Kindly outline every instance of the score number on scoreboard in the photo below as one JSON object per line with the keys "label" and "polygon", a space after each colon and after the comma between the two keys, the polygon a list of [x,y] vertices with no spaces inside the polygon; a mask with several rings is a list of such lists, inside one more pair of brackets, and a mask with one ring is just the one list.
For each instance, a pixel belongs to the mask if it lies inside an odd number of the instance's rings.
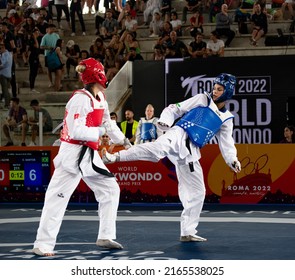
{"label": "score number on scoreboard", "polygon": [[50,151],[0,151],[0,189],[3,191],[20,191],[41,192],[45,191],[48,185],[50,178]]}

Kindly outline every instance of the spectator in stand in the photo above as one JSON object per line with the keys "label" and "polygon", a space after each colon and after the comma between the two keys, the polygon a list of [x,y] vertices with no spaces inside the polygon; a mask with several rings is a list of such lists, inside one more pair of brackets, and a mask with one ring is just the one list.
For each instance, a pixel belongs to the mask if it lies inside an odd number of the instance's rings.
{"label": "spectator in stand", "polygon": [[[20,28],[15,37],[16,41],[17,50],[17,54],[22,56],[23,62],[24,62],[24,66],[28,66],[28,63],[29,55],[27,47],[28,41],[32,36],[36,26],[36,21],[30,16],[26,18],[25,18],[22,24],[19,26]],[[15,56],[15,61],[17,61],[17,59]]]}
{"label": "spectator in stand", "polygon": [[165,60],[165,53],[161,45],[157,44],[154,47],[153,60]]}
{"label": "spectator in stand", "polygon": [[131,32],[128,32],[127,34],[124,42],[125,46],[126,53],[128,54],[131,48],[132,47],[136,49],[136,53],[139,54],[140,54],[140,47],[139,43],[134,36],[135,35]]}
{"label": "spectator in stand", "polygon": [[30,17],[32,17],[35,22],[36,22],[38,18],[40,15],[39,9],[37,5],[35,4],[30,5],[29,7],[31,10]]}
{"label": "spectator in stand", "polygon": [[117,125],[120,129],[121,131],[121,126],[119,121],[118,123],[118,116],[116,112],[111,112],[110,115],[111,120],[117,121],[116,122]]}
{"label": "spectator in stand", "polygon": [[165,59],[179,58],[183,58],[182,57],[181,55],[176,53],[176,50],[174,46],[168,45],[167,46],[165,49]]}
{"label": "spectator in stand", "polygon": [[135,47],[130,47],[129,52],[125,55],[125,59],[126,61],[129,60],[127,61],[143,60],[143,58],[141,54],[139,52],[138,54]]}
{"label": "spectator in stand", "polygon": [[212,31],[210,36],[210,40],[207,42],[207,46],[206,50],[208,58],[209,57],[223,57],[224,55],[224,41],[219,39],[218,35],[216,31]]}
{"label": "spectator in stand", "polygon": [[145,8],[143,12],[144,21],[143,25],[145,26],[149,26],[149,18],[151,14],[152,16],[155,11],[160,11],[161,5],[161,0],[147,0]]}
{"label": "spectator in stand", "polygon": [[15,30],[15,29],[14,25],[10,22],[8,17],[4,17],[1,22],[1,24],[3,23],[7,24],[8,30],[14,34]]}
{"label": "spectator in stand", "polygon": [[293,9],[294,4],[294,0],[285,0],[283,4],[282,5],[282,11],[286,11],[287,9],[288,13],[288,19],[293,20],[294,20],[294,7]]}
{"label": "spectator in stand", "polygon": [[28,124],[32,127],[31,128],[32,136],[30,146],[36,146],[36,137],[38,136],[40,123],[39,122],[39,113],[42,112],[42,122],[43,132],[48,132],[52,131],[53,127],[53,124],[52,119],[48,111],[40,106],[38,100],[34,99],[30,101],[30,105],[34,112],[34,116],[29,118]]}
{"label": "spectator in stand", "polygon": [[90,57],[91,57],[99,61],[103,64],[104,59],[105,55],[105,51],[106,49],[103,41],[101,37],[97,37],[93,44],[90,46],[89,53]]}
{"label": "spectator in stand", "polygon": [[121,60],[123,60],[124,53],[125,49],[125,45],[124,45],[123,41],[120,40],[120,38],[119,34],[114,34],[111,41],[109,42],[108,47],[111,47],[113,50],[117,59],[118,57]]}
{"label": "spectator in stand", "polygon": [[104,62],[104,67],[106,75],[108,82],[110,82],[119,71],[121,67],[121,60],[118,58],[116,56],[112,48],[110,47],[106,47],[106,50]]}
{"label": "spectator in stand", "polygon": [[99,12],[95,14],[95,35],[100,35],[101,32],[100,32],[103,21],[104,23],[105,17],[103,17],[101,13],[100,14]]}
{"label": "spectator in stand", "polygon": [[38,74],[39,64],[40,63],[39,58],[40,48],[38,39],[39,35],[39,30],[40,29],[36,28],[33,31],[33,33],[28,42],[27,49],[28,47],[29,57],[29,78],[30,88],[32,93],[41,93],[35,89],[35,81]]}
{"label": "spectator in stand", "polygon": [[136,11],[140,13],[143,13],[145,6],[145,5],[147,1],[148,0],[135,0],[135,3]]}
{"label": "spectator in stand", "polygon": [[176,11],[172,11],[171,14],[171,18],[170,22],[172,26],[174,32],[175,31],[177,34],[177,36],[182,36],[182,24],[181,20],[178,19],[178,15]]}
{"label": "spectator in stand", "polygon": [[111,39],[113,35],[117,33],[118,31],[118,22],[117,20],[113,18],[113,13],[110,9],[106,11],[106,14],[105,19],[102,23],[101,30],[101,36],[103,40],[107,39]]}
{"label": "spectator in stand", "polygon": [[3,40],[6,50],[11,53],[12,57],[13,57],[12,62],[11,71],[10,82],[12,94],[13,98],[17,96],[17,90],[16,81],[15,70],[16,64],[15,62],[17,49],[16,47],[16,43],[14,34],[8,29],[8,25],[6,22],[2,22],[1,24],[0,22],[0,31],[2,34],[4,39]]}
{"label": "spectator in stand", "polygon": [[110,153],[114,153],[119,151],[125,149],[123,145],[114,144],[112,141],[112,140],[108,134],[107,133],[103,135],[100,138],[99,154],[102,156],[102,150],[105,149]]}
{"label": "spectator in stand", "polygon": [[190,35],[194,38],[197,33],[203,33],[203,28],[204,18],[202,14],[198,11],[196,11],[190,19],[190,26],[186,28],[186,30],[190,30]]}
{"label": "spectator in stand", "polygon": [[84,49],[85,50],[81,50],[80,52],[80,56],[78,60],[78,63],[81,63],[79,62],[90,57],[89,52],[88,51]]}
{"label": "spectator in stand", "polygon": [[19,7],[19,0],[7,0],[6,11],[6,16],[8,16],[10,10],[14,9],[14,10],[18,9],[16,8]]}
{"label": "spectator in stand", "polygon": [[221,7],[221,12],[216,15],[216,32],[217,32],[219,36],[226,36],[227,38],[225,42],[225,47],[230,47],[230,45],[235,36],[235,32],[234,31],[230,29],[230,27],[233,22],[233,18],[228,13],[228,6],[227,4],[223,4]]}
{"label": "spectator in stand", "polygon": [[[74,70],[78,64],[78,60],[80,56],[80,49],[79,45],[74,42],[73,40],[69,40],[66,45],[66,52],[65,56],[67,57],[66,64],[66,68],[67,74],[65,78],[69,79],[70,77],[70,66],[74,66]],[[77,80],[77,73],[75,70],[75,74],[73,78],[76,78]]]}
{"label": "spectator in stand", "polygon": [[188,55],[188,49],[186,45],[182,40],[178,39],[178,37],[176,31],[172,31],[170,34],[170,40],[167,44],[167,47],[173,47],[176,53],[176,56],[179,57],[187,57]]}
{"label": "spectator in stand", "polygon": [[63,29],[63,25],[62,27],[61,22],[62,12],[64,12],[66,19],[69,31],[71,29],[70,20],[70,16],[68,4],[68,0],[54,0],[54,4],[56,8],[57,15],[57,19],[58,29]]}
{"label": "spectator in stand", "polygon": [[105,149],[110,153],[112,153],[112,145],[110,140],[111,140],[108,134],[106,133],[104,134],[103,135],[99,137],[100,141],[99,149],[98,149],[100,156],[102,156],[101,152],[104,148]]}
{"label": "spectator in stand", "polygon": [[134,144],[136,132],[138,125],[138,121],[134,120],[134,114],[133,110],[129,109],[128,109],[126,110],[125,111],[125,121],[122,121],[120,125],[121,126],[121,130],[127,139],[129,139],[130,143],[133,144]]}
{"label": "spectator in stand", "polygon": [[167,43],[170,39],[170,34],[172,31],[172,26],[170,22],[169,21],[165,21],[163,25],[163,29],[160,35],[160,37],[157,42],[159,44],[163,46],[164,47],[166,47]]}
{"label": "spectator in stand", "polygon": [[100,144],[99,150],[101,150],[106,147],[108,151],[109,146],[111,145],[110,141],[110,137],[109,137],[106,132],[105,134],[103,134],[100,138],[101,143]]}
{"label": "spectator in stand", "polygon": [[224,5],[224,0],[212,0],[210,1],[209,12],[209,22],[211,23],[215,23],[216,21],[216,15],[221,11],[221,7],[223,3]]}
{"label": "spectator in stand", "polygon": [[45,22],[45,18],[44,15],[40,15],[36,23],[36,27],[37,27],[40,33],[39,35],[44,36],[46,33],[46,31],[48,27],[49,23],[48,24],[46,20]]}
{"label": "spectator in stand", "polygon": [[290,144],[295,143],[295,126],[291,125],[286,125],[284,129],[284,139],[281,140],[280,143],[286,143]]}
{"label": "spectator in stand", "polygon": [[12,137],[11,132],[15,130],[16,129],[21,129],[22,135],[22,141],[21,146],[26,146],[25,139],[26,141],[26,134],[28,130],[28,118],[26,109],[19,105],[19,98],[15,97],[14,97],[10,99],[10,108],[8,114],[8,116],[4,125],[3,126],[3,130],[4,134],[7,139],[8,143],[4,146],[12,146],[14,145],[11,135]]}
{"label": "spectator in stand", "polygon": [[8,15],[7,16],[11,24],[15,27],[16,27],[20,24],[21,24],[23,20],[24,20],[22,16],[19,15],[15,9],[11,9],[8,13]]}
{"label": "spectator in stand", "polygon": [[171,12],[172,8],[171,4],[171,0],[162,0],[161,3],[160,11],[164,19],[164,21],[170,21]]}
{"label": "spectator in stand", "polygon": [[203,41],[203,37],[202,33],[197,33],[195,36],[195,40],[189,44],[188,52],[192,58],[205,58],[207,57],[206,48],[206,42]]}
{"label": "spectator in stand", "polygon": [[183,7],[182,18],[182,23],[183,25],[186,24],[187,18],[187,13],[190,12],[194,13],[195,12],[198,10],[200,12],[202,12],[202,1],[200,0],[185,0],[186,2],[185,6]]}
{"label": "spectator in stand", "polygon": [[27,16],[25,16],[23,21],[22,22],[19,26],[19,27],[21,30],[22,31],[28,35],[30,35],[33,31],[33,30],[36,26],[37,22],[38,21],[34,19],[34,18],[29,15]]}
{"label": "spectator in stand", "polygon": [[127,13],[129,13],[131,16],[131,18],[135,19],[137,18],[137,14],[135,9],[134,8],[133,3],[131,1],[127,1],[125,4],[125,5],[120,13],[118,17],[118,23],[122,23],[122,24],[124,23],[124,19]]}
{"label": "spectator in stand", "polygon": [[54,87],[56,91],[62,91],[62,86],[61,81],[64,70],[64,66],[62,50],[63,48],[64,42],[62,39],[58,39],[56,43],[55,49],[54,49],[58,56],[61,62],[61,66],[54,70],[55,76],[55,82]]}
{"label": "spectator in stand", "polygon": [[81,0],[72,0],[70,6],[70,10],[71,24],[72,32],[71,36],[75,36],[76,31],[75,18],[75,14],[77,14],[81,27],[82,31],[82,35],[85,36],[86,34],[86,30],[83,15],[81,5]]}
{"label": "spectator in stand", "polygon": [[122,24],[122,31],[120,33],[121,37],[120,40],[123,41],[124,41],[126,36],[128,32],[132,32],[133,33],[135,38],[136,38],[137,34],[136,32],[138,27],[138,24],[136,19],[132,18],[131,14],[130,13],[126,13],[125,15],[125,19],[123,23]]}
{"label": "spectator in stand", "polygon": [[145,117],[140,118],[136,132],[135,140],[134,144],[140,144],[148,142],[154,142],[162,133],[162,132],[158,127],[157,125],[158,119],[154,114],[154,108],[152,104],[148,104],[146,107],[145,112]]}
{"label": "spectator in stand", "polygon": [[268,30],[268,23],[266,14],[262,12],[262,10],[260,4],[256,4],[258,3],[254,4],[253,13],[251,16],[251,20],[253,28],[251,37],[250,42],[251,45],[256,46],[258,45],[258,42],[261,38],[262,37],[266,35]]}
{"label": "spectator in stand", "polygon": [[10,97],[8,90],[9,83],[11,78],[11,71],[13,60],[12,53],[7,50],[4,42],[0,42],[0,81],[2,93],[2,98],[4,98],[4,105],[7,109],[9,107]]}
{"label": "spectator in stand", "polygon": [[[59,35],[55,32],[56,30],[56,26],[53,24],[49,24],[47,29],[47,33],[43,36],[41,41],[40,48],[41,49],[45,50],[44,54],[45,56],[45,67],[49,67],[47,65],[47,56],[49,52],[55,48],[57,40],[60,39]],[[47,72],[49,81],[50,82],[49,87],[54,87],[53,81],[52,78],[52,72],[48,70]]]}
{"label": "spectator in stand", "polygon": [[159,11],[155,11],[153,15],[153,19],[150,23],[149,27],[150,31],[150,33],[149,37],[153,38],[154,37],[159,37],[163,29],[163,22],[161,18],[161,15]]}
{"label": "spectator in stand", "polygon": [[52,14],[49,11],[49,3],[53,1],[49,1],[48,6],[48,11],[45,7],[41,7],[40,10],[40,16],[43,16],[46,23],[47,22],[48,24],[52,24],[53,22]]}

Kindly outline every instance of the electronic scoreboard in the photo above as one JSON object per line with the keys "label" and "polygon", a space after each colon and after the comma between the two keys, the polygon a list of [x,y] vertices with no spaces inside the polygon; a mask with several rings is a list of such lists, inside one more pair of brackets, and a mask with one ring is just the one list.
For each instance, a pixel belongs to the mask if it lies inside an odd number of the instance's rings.
{"label": "electronic scoreboard", "polygon": [[0,191],[3,192],[45,192],[49,183],[51,175],[50,172],[50,166],[51,162],[50,155],[50,151],[8,151],[2,150],[0,153]]}

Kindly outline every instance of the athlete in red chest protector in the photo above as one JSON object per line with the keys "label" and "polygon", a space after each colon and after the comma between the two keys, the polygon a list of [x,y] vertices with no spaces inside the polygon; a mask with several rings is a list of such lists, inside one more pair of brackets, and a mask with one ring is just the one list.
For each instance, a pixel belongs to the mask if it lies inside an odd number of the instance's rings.
{"label": "athlete in red chest protector", "polygon": [[114,240],[116,237],[116,222],[120,191],[119,186],[113,174],[110,172],[102,161],[97,151],[99,146],[99,137],[106,133],[110,136],[113,142],[122,145],[129,145],[128,141],[118,127],[115,122],[110,119],[108,105],[103,92],[107,85],[107,81],[102,64],[94,59],[91,58],[81,61],[75,70],[79,73],[85,88],[73,92],[72,96],[66,106],[65,115],[63,123],[63,130],[61,134],[61,145],[58,153],[54,160],[55,171],[49,184],[45,197],[45,201],[37,234],[34,244],[33,252],[38,255],[45,256],[53,256],[57,237],[69,199],[82,178],[88,186],[94,192],[96,200],[99,202],[98,213],[100,223],[96,245],[104,248],[113,249],[123,249],[122,245]]}

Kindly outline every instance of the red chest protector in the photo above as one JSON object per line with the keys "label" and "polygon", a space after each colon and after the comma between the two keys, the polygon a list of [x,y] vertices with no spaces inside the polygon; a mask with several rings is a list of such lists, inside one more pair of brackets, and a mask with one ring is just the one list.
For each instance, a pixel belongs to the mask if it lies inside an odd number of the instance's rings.
{"label": "red chest protector", "polygon": [[[86,126],[91,127],[97,127],[101,125],[102,125],[102,121],[104,112],[104,108],[102,108],[98,106],[99,104],[93,96],[86,91],[81,89],[76,91],[72,94],[71,98],[76,94],[84,94],[88,96],[90,98],[93,111],[87,114],[86,119]],[[87,146],[94,150],[98,150],[99,146],[99,140],[98,138],[96,142],[71,139],[69,134],[68,131],[68,127],[66,122],[66,118],[68,114],[68,112],[66,109],[64,120],[64,125],[61,136],[61,141],[64,141],[69,143],[82,145]],[[79,117],[78,115],[77,118]]]}

